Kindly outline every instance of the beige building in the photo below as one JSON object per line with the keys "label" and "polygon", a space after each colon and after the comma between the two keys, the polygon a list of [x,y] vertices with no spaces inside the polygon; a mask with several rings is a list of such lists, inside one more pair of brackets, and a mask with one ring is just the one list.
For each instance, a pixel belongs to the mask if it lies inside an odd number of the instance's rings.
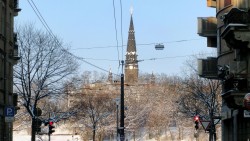
{"label": "beige building", "polygon": [[16,106],[17,97],[13,92],[13,66],[17,63],[18,57],[18,51],[17,53],[18,47],[16,43],[17,41],[16,33],[15,35],[13,30],[14,24],[14,17],[18,15],[18,13],[20,10],[18,7],[18,0],[0,0],[0,141],[12,141],[12,129],[13,125],[12,122],[12,118],[6,118],[6,110],[8,107],[10,115],[11,115],[12,111],[10,110]]}

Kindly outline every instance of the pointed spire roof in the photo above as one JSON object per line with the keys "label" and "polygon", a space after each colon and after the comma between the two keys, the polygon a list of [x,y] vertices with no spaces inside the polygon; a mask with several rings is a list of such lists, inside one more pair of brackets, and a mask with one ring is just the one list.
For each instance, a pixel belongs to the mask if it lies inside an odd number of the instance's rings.
{"label": "pointed spire roof", "polygon": [[127,47],[127,52],[136,52],[136,45],[135,40],[134,29],[133,18],[131,13],[130,23],[129,30],[128,40]]}
{"label": "pointed spire roof", "polygon": [[133,32],[132,31],[134,32],[134,30],[133,17],[131,13],[130,24],[129,31]]}

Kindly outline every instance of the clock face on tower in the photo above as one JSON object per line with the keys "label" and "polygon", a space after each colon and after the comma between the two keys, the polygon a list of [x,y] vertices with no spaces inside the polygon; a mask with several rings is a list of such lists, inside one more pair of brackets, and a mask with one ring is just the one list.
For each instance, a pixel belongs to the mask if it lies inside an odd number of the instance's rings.
{"label": "clock face on tower", "polygon": [[133,69],[133,66],[129,66],[129,69]]}

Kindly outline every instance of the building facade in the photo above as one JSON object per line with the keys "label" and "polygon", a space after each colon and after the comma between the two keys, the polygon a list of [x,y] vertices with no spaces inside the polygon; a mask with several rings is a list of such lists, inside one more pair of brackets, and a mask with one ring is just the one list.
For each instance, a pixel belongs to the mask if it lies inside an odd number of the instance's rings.
{"label": "building facade", "polygon": [[138,56],[136,52],[136,47],[135,34],[133,20],[132,14],[131,12],[131,17],[130,21],[129,32],[127,46],[126,58],[125,65],[125,83],[130,84],[134,84],[138,82],[138,70],[139,72],[138,63],[137,56]]}
{"label": "building facade", "polygon": [[209,78],[222,80],[222,109],[221,115],[222,131],[222,141],[238,141],[249,140],[250,130],[250,111],[250,93],[250,42],[250,0],[207,0],[207,6],[212,7],[216,9],[216,17],[198,18],[199,22],[199,34],[202,36],[207,37],[208,41],[208,46],[217,48],[217,58],[209,58],[205,60],[202,60],[200,64],[201,76]]}
{"label": "building facade", "polygon": [[12,121],[7,119],[5,116],[6,116],[5,112],[7,108],[16,108],[17,97],[13,92],[13,67],[17,62],[18,58],[18,54],[17,37],[14,33],[13,26],[14,28],[14,17],[18,15],[18,13],[20,10],[18,7],[18,0],[0,0],[0,141],[12,141],[13,137],[12,138],[13,131],[12,133],[13,126]]}

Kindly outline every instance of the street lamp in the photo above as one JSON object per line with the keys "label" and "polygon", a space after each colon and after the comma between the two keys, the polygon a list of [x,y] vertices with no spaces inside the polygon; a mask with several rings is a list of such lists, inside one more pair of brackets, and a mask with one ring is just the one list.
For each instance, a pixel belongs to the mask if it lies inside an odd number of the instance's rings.
{"label": "street lamp", "polygon": [[119,131],[118,126],[119,128],[119,121],[118,123],[119,117],[118,112],[119,110],[120,98],[116,98],[115,100],[116,104],[116,109],[117,113],[116,111],[117,118],[116,116],[117,121],[116,119],[117,123],[117,141],[119,141]]}

